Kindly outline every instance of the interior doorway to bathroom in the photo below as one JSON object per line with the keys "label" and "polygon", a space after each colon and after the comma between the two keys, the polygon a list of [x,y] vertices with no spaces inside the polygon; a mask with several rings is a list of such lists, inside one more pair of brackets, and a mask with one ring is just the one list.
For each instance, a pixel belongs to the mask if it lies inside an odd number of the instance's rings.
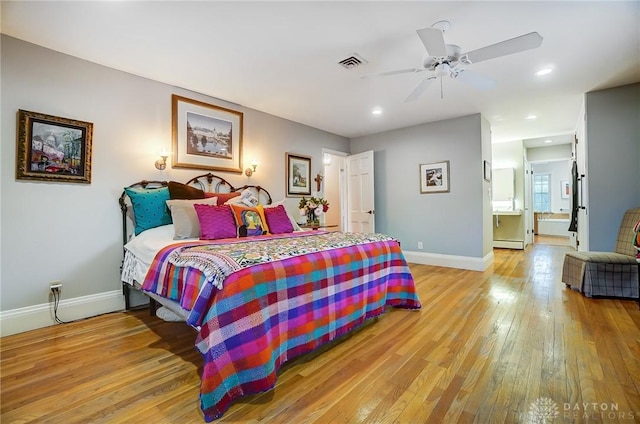
{"label": "interior doorway to bathroom", "polygon": [[553,161],[531,163],[532,188],[533,224],[534,243],[541,244],[569,246],[571,239],[571,233],[569,232],[571,203],[570,196],[570,160],[555,160]]}

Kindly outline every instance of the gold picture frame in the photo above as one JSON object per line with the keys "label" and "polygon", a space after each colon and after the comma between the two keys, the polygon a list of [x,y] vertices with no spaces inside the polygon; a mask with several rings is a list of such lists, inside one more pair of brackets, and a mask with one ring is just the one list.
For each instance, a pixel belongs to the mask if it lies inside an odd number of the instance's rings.
{"label": "gold picture frame", "polygon": [[242,148],[243,126],[243,113],[230,109],[196,100],[190,99],[174,94],[172,98],[172,167],[210,170],[237,173],[242,173]]}
{"label": "gold picture frame", "polygon": [[18,110],[16,179],[23,180],[34,180],[91,184],[91,177],[92,133],[93,123],[23,110]]}

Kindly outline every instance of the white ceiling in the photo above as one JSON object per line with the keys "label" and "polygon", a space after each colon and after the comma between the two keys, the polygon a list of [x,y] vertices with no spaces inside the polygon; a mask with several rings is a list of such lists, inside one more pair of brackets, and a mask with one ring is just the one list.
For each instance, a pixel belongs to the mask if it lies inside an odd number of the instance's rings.
{"label": "white ceiling", "polygon": [[[118,1],[94,2],[58,2],[2,1],[2,33],[100,64],[201,93],[348,137],[354,137],[417,124],[478,113],[490,121],[494,141],[541,138],[574,132],[583,97],[586,92],[640,81],[640,2],[521,2],[422,2],[418,1],[290,2],[140,2]],[[441,82],[444,98],[440,99],[440,84],[434,82],[419,100],[405,104],[404,99],[425,75],[412,73],[361,80],[361,74],[419,67],[425,50],[415,31],[441,20],[449,20],[453,26],[444,35],[446,43],[459,45],[466,52],[537,30],[544,39],[540,48],[470,65],[468,69],[495,79],[499,84],[485,93],[448,77]],[[337,63],[356,53],[369,63],[347,71]],[[535,71],[552,66],[553,73],[537,78]],[[373,107],[384,108],[380,116],[371,115]],[[535,120],[524,119],[533,113]]]}

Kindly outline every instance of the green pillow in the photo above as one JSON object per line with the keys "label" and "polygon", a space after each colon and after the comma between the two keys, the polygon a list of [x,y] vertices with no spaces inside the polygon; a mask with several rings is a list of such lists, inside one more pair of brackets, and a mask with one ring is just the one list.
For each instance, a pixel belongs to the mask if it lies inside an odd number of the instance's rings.
{"label": "green pillow", "polygon": [[135,234],[137,235],[146,230],[164,225],[171,224],[172,222],[166,203],[170,198],[168,187],[154,188],[129,188],[124,189],[126,193],[131,199],[135,222]]}

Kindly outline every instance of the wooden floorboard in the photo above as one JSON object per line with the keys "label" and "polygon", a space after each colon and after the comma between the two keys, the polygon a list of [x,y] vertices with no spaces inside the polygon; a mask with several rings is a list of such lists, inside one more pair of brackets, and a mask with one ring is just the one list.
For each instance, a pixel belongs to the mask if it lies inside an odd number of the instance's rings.
{"label": "wooden floorboard", "polygon": [[[493,269],[480,272],[411,264],[423,309],[419,311],[391,310],[335,344],[287,363],[280,372],[276,389],[237,400],[218,423],[337,423],[386,424],[457,423],[515,423],[540,422],[544,413],[548,423],[640,423],[640,313],[637,302],[607,299],[588,299],[560,283],[562,260],[568,246],[537,244],[524,250],[496,249]],[[202,358],[194,347],[195,331],[182,323],[169,323],[148,316],[146,311],[115,313],[2,338],[0,342],[0,423],[204,423],[198,397]]]}

